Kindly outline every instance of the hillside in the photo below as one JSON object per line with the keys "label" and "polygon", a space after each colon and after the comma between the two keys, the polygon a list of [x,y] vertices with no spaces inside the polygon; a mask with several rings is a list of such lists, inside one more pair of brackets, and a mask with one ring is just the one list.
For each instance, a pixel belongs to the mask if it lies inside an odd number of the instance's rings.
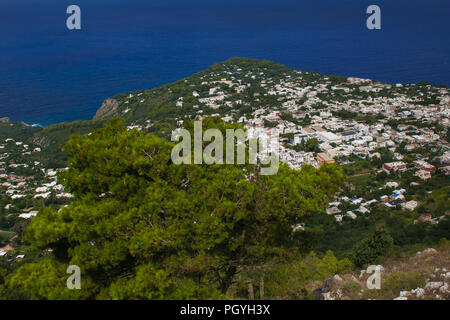
{"label": "hillside", "polygon": [[[428,105],[439,102],[439,87],[433,87],[426,83],[412,84],[404,87],[374,82],[376,90],[365,90],[366,85],[373,82],[369,80],[353,78],[357,82],[349,82],[346,77],[324,75],[316,72],[295,70],[273,62],[249,58],[239,58],[235,57],[212,66],[187,78],[153,89],[119,94],[105,100],[98,110],[92,121],[79,121],[52,125],[44,129],[17,124],[18,127],[28,127],[22,133],[16,129],[7,133],[2,131],[6,124],[1,124],[0,136],[16,138],[37,144],[41,147],[59,150],[70,135],[76,133],[84,134],[104,125],[106,120],[114,116],[121,116],[129,126],[144,129],[168,139],[172,130],[176,128],[179,121],[192,120],[199,116],[219,116],[228,121],[240,122],[250,119],[255,111],[260,110],[263,116],[273,111],[286,111],[286,119],[298,123],[308,123],[302,120],[326,107],[323,103],[340,104],[344,101],[370,100],[379,97],[395,97],[403,94],[418,104]],[[295,102],[300,106],[304,106],[297,115],[292,113],[290,105]],[[341,117],[357,117],[346,111],[339,111]],[[359,121],[374,121],[368,116],[359,117]],[[296,92],[300,93],[296,97],[291,95]],[[369,107],[374,103],[367,102]],[[280,90],[283,86],[288,87]]]}
{"label": "hillside", "polygon": [[[54,217],[68,206],[87,205],[97,201],[122,200],[128,204],[107,205],[112,217],[129,205],[127,217],[107,225],[114,226],[120,221],[127,232],[135,228],[127,225],[128,219],[138,214],[144,215],[176,197],[164,197],[166,191],[151,191],[153,180],[161,171],[153,171],[147,146],[157,142],[167,151],[172,131],[179,127],[191,128],[193,120],[203,120],[213,127],[241,126],[246,129],[264,128],[280,139],[279,159],[285,164],[286,180],[298,176],[300,186],[311,182],[306,174],[322,170],[329,165],[342,171],[344,182],[337,191],[313,204],[296,204],[295,211],[308,209],[309,214],[295,221],[295,250],[275,250],[276,259],[267,259],[253,270],[240,265],[236,276],[227,279],[230,290],[219,290],[229,297],[246,298],[249,290],[257,294],[257,282],[266,283],[265,298],[306,299],[312,298],[355,299],[392,299],[400,296],[400,291],[409,298],[417,297],[417,286],[426,291],[420,298],[447,299],[447,292],[427,291],[427,283],[449,281],[433,271],[449,270],[448,246],[444,245],[450,237],[450,119],[450,96],[448,87],[434,86],[425,82],[407,85],[382,83],[368,79],[329,76],[309,71],[294,70],[272,62],[243,58],[232,58],[191,76],[155,89],[123,93],[106,99],[92,120],[56,124],[46,128],[34,127],[21,123],[10,123],[8,119],[0,121],[0,267],[7,275],[24,265],[55,257],[47,247],[33,248],[24,238],[29,224],[48,217],[46,209]],[[372,292],[360,287],[365,277],[359,278],[360,270],[372,264],[382,264],[386,269],[387,291]],[[84,177],[70,186],[64,178],[69,158],[77,152],[84,145],[81,156],[75,157],[82,167],[91,164]],[[172,168],[159,180],[156,189],[169,182],[181,194],[192,195],[185,189],[193,181],[189,175],[196,166],[186,169],[186,177],[166,178],[179,171]],[[207,193],[198,191],[217,179],[214,188],[223,189],[222,182],[234,192],[239,183],[210,173],[195,190],[201,198]],[[121,147],[112,135],[108,141],[99,137],[104,126],[118,125],[119,118],[123,121]],[[205,201],[195,202],[207,218],[219,205],[216,201],[221,198],[215,194],[206,198],[211,201],[209,209],[201,206]],[[188,202],[159,210],[163,224],[171,220],[163,217],[167,212],[182,210],[173,216],[185,214],[182,208],[188,208]],[[298,201],[305,190],[292,194],[292,188],[286,188],[287,200],[282,204]],[[236,201],[230,200],[222,209],[233,217],[243,217],[230,209]],[[200,257],[183,271],[195,269],[210,257]],[[210,225],[205,222],[205,241],[211,241]],[[429,249],[425,260],[416,252],[435,247],[439,254]],[[149,207],[140,200],[159,198]],[[323,281],[339,273],[341,279],[329,280],[324,288]],[[337,280],[341,284],[331,291],[327,286]],[[278,196],[268,208],[281,205]],[[254,281],[252,290],[247,287],[249,276]],[[157,165],[169,166],[169,157]],[[47,242],[47,236],[41,236],[38,241]],[[76,134],[69,146],[65,148],[67,141]],[[77,180],[81,174],[73,173],[72,179]],[[84,194],[86,199],[80,202],[79,195]],[[152,193],[138,196],[138,191]],[[137,202],[143,207],[136,212]],[[143,232],[151,228],[141,226]],[[125,238],[122,246],[129,245]],[[92,212],[90,206],[84,212]],[[254,208],[261,209],[256,202]]]}
{"label": "hillside", "polygon": [[[319,299],[332,300],[354,300],[365,299],[388,300],[450,300],[450,246],[448,242],[445,242],[435,248],[428,248],[415,252],[406,254],[401,258],[392,258],[386,259],[381,262],[381,288],[378,290],[372,290],[368,289],[366,283],[370,275],[364,269],[358,272],[346,273],[342,273],[326,280],[316,292]],[[314,287],[317,283],[309,284]]]}

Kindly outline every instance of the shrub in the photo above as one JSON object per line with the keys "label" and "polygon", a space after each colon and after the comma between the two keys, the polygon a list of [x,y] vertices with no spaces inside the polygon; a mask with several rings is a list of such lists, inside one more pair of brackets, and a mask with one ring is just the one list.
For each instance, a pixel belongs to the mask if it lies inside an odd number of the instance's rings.
{"label": "shrub", "polygon": [[425,283],[424,275],[418,271],[416,272],[398,272],[391,275],[382,283],[382,292],[387,293],[391,292],[395,295],[402,291],[406,290],[408,291],[419,287],[423,287]]}
{"label": "shrub", "polygon": [[372,235],[355,246],[352,251],[351,258],[352,261],[356,266],[361,267],[372,263],[376,263],[384,256],[389,252],[393,245],[393,239],[387,231],[383,229],[377,229]]}

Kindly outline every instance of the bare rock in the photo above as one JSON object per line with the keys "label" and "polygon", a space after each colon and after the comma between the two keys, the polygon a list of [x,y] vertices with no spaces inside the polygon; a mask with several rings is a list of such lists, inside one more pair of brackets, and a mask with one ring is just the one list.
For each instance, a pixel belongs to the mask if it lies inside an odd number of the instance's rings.
{"label": "bare rock", "polygon": [[416,254],[419,255],[431,255],[436,254],[439,252],[433,248],[429,248],[427,249],[426,249],[421,252],[420,251]]}
{"label": "bare rock", "polygon": [[412,290],[411,289],[411,293],[415,295],[416,297],[421,298],[425,295],[425,290],[422,288],[417,288]]}
{"label": "bare rock", "polygon": [[425,289],[433,290],[437,290],[442,286],[445,284],[442,282],[428,282],[425,287]]}
{"label": "bare rock", "polygon": [[407,297],[411,295],[411,292],[407,291],[400,291],[400,292],[399,296],[402,297]]}
{"label": "bare rock", "polygon": [[93,119],[94,120],[104,119],[112,117],[118,115],[119,103],[117,100],[113,99],[106,99],[103,103],[102,105],[97,111]]}
{"label": "bare rock", "polygon": [[343,279],[337,274],[335,275],[334,275],[333,279],[336,281],[342,281]]}
{"label": "bare rock", "polygon": [[447,283],[443,283],[445,284],[439,288],[439,292],[444,294],[449,292],[449,285]]}
{"label": "bare rock", "polygon": [[322,294],[323,300],[333,300],[335,299],[331,296],[331,292],[327,292]]}
{"label": "bare rock", "polygon": [[343,281],[341,277],[339,275],[335,275],[335,276],[326,279],[323,283],[322,287],[315,291],[314,292],[315,297],[316,295],[316,299],[330,300],[330,299],[334,300],[335,299],[332,294],[331,291],[336,283]]}

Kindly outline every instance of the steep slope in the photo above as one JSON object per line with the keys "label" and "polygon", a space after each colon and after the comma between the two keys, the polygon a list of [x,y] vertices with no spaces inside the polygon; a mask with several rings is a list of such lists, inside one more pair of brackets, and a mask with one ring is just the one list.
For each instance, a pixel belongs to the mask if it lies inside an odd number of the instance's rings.
{"label": "steep slope", "polygon": [[333,300],[353,300],[366,299],[389,300],[446,300],[450,299],[450,246],[448,241],[443,241],[443,244],[435,248],[428,248],[408,255],[402,258],[390,258],[382,261],[380,276],[381,276],[380,289],[375,289],[371,290],[367,288],[367,279],[373,274],[368,274],[365,269],[358,272],[340,274],[326,280],[316,292],[318,299]]}

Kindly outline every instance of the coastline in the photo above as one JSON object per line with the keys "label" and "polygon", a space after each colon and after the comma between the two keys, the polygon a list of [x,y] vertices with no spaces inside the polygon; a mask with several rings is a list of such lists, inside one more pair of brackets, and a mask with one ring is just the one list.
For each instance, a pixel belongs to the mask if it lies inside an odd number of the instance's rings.
{"label": "coastline", "polygon": [[[105,97],[103,101],[100,105],[97,105],[95,110],[90,117],[82,118],[70,118],[60,121],[55,120],[55,121],[50,120],[47,124],[42,124],[42,118],[38,118],[29,120],[14,120],[8,121],[14,123],[22,123],[28,126],[46,128],[56,124],[65,123],[71,123],[77,121],[88,121],[92,120],[94,115],[101,107],[104,101],[105,101],[115,96],[132,93],[141,90],[152,90],[160,88],[165,86],[170,85],[176,82],[194,75],[199,72],[205,71],[204,70],[200,70],[186,77],[184,77],[174,81],[165,83],[161,85],[147,88],[143,89],[137,89],[124,92],[117,93],[109,97]],[[372,78],[365,78],[366,79],[378,83],[388,84],[393,86],[398,85],[406,86],[411,85],[416,85],[420,83],[426,83],[436,87],[450,88],[450,85],[442,84],[436,84],[426,81],[426,80],[413,83],[409,83],[400,81],[393,82],[383,81]],[[337,75],[325,74],[319,73],[326,76],[334,76],[350,78],[362,78],[357,76],[351,75]],[[287,67],[293,70],[301,71],[301,70],[288,66]],[[224,61],[213,64],[213,66],[221,63]],[[51,114],[47,116],[51,119]],[[308,69],[310,73],[311,72],[316,72],[310,70]],[[9,116],[3,118],[7,118],[11,117],[13,116]],[[253,59],[252,57],[247,59]],[[273,62],[277,64],[277,62]]]}

